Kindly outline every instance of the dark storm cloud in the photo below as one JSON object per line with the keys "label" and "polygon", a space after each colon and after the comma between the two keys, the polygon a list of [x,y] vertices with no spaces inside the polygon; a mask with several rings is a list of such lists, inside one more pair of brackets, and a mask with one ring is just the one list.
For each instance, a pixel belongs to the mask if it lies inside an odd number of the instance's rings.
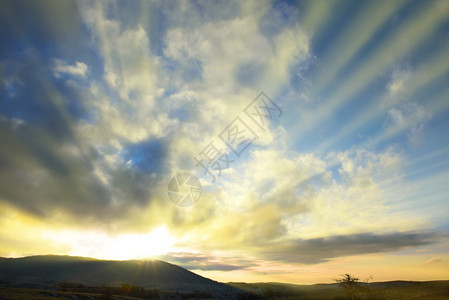
{"label": "dark storm cloud", "polygon": [[[90,93],[91,82],[103,76],[103,66],[97,50],[92,48],[91,38],[82,22],[76,1],[49,0],[45,1],[0,1],[0,8],[0,125],[0,200],[39,216],[49,217],[56,211],[60,211],[76,219],[106,221],[125,215],[128,208],[147,205],[153,198],[152,190],[159,185],[167,160],[168,142],[156,138],[137,143],[115,136],[102,136],[107,140],[114,139],[123,146],[123,153],[103,153],[94,140],[89,140],[78,131],[80,122],[96,126],[95,100]],[[82,64],[87,72],[79,77],[68,72],[55,74],[55,63],[65,66],[76,66]],[[116,161],[111,164],[106,159],[112,155],[116,155]],[[105,128],[98,128],[107,135]]]}
{"label": "dark storm cloud", "polygon": [[42,53],[32,49],[25,49],[13,60],[2,60],[1,65],[2,85],[0,86],[2,97],[0,104],[0,135],[2,139],[0,155],[0,199],[40,216],[48,214],[59,208],[82,216],[108,203],[109,193],[107,189],[93,173],[92,161],[94,152],[92,148],[80,142],[76,134],[75,126],[78,119],[84,116],[80,94],[66,86],[56,83],[49,66],[49,60],[44,57]]}
{"label": "dark storm cloud", "polygon": [[[48,216],[57,211],[62,211],[78,219],[83,218],[100,220],[109,220],[126,213],[126,208],[145,205],[151,200],[151,190],[160,183],[160,176],[167,159],[167,143],[161,140],[154,139],[134,144],[124,140],[125,150],[122,158],[132,161],[131,165],[126,165],[126,160],[111,167],[105,166],[103,155],[95,149],[95,145],[78,133],[77,125],[82,120],[92,122],[84,94],[87,87],[83,78],[72,78],[74,87],[64,81],[71,78],[56,78],[52,72],[53,62],[37,50],[27,49],[20,54],[21,59],[0,61],[1,82],[0,87],[0,135],[1,139],[0,156],[0,199],[24,210],[40,216]],[[96,171],[99,166],[110,182],[102,180]]]}
{"label": "dark storm cloud", "polygon": [[92,166],[89,157],[89,153],[84,153],[75,144],[71,144],[78,153],[74,155],[63,148],[61,143],[56,140],[43,128],[29,124],[24,124],[14,128],[9,121],[2,119],[0,123],[0,134],[2,138],[2,145],[0,155],[0,198],[30,212],[40,215],[45,215],[58,208],[81,215],[88,213],[92,210],[107,204],[109,196],[108,190],[93,174]]}
{"label": "dark storm cloud", "polygon": [[111,181],[104,183],[96,174],[94,164],[101,164],[103,157],[89,145],[82,141],[77,143],[78,139],[58,141],[46,127],[27,122],[19,125],[4,117],[0,121],[0,136],[2,140],[2,145],[0,151],[0,198],[20,208],[37,215],[48,216],[56,210],[61,210],[77,218],[111,219],[126,213],[126,209],[136,205],[143,206],[150,202],[152,196],[151,192],[156,186],[161,184],[161,165],[165,164],[165,148],[144,147],[138,164],[134,167],[123,163],[111,168],[104,168]]}
{"label": "dark storm cloud", "polygon": [[327,261],[332,258],[346,256],[358,255],[370,253],[378,253],[399,250],[403,248],[431,244],[437,242],[442,235],[435,233],[419,233],[409,232],[407,233],[400,233],[380,234],[366,233],[347,235],[341,235],[324,238],[319,238],[303,240],[299,239],[275,245],[269,245],[270,252],[261,250],[261,254],[268,259],[286,262],[292,262],[310,264],[322,263]]}
{"label": "dark storm cloud", "polygon": [[79,49],[81,45],[79,41],[82,36],[82,27],[76,1],[66,0],[47,0],[43,1],[35,0],[22,1],[8,0],[4,0],[0,2],[0,37],[3,47],[0,47],[0,54],[4,57],[10,56],[12,52],[18,52],[23,48],[31,46],[38,48],[44,49],[48,52],[57,51],[66,55],[72,55],[79,54]]}
{"label": "dark storm cloud", "polygon": [[31,49],[27,49],[22,52],[19,58],[18,56],[14,61],[8,60],[0,62],[2,79],[3,83],[0,87],[0,92],[3,96],[0,105],[0,115],[10,118],[16,118],[24,121],[42,129],[53,138],[61,141],[65,139],[69,139],[73,137],[71,119],[80,117],[83,112],[82,109],[67,109],[79,106],[77,97],[77,93],[73,90],[61,85],[57,85],[53,80],[52,73],[47,66],[49,62],[43,57],[41,53]]}

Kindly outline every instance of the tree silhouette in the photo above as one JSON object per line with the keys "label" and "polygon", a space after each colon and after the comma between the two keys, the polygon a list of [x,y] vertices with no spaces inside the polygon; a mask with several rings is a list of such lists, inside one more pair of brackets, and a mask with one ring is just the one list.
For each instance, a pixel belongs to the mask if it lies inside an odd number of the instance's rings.
{"label": "tree silhouette", "polygon": [[356,298],[356,290],[358,286],[359,278],[356,277],[349,274],[342,274],[340,278],[336,278],[333,280],[338,283],[340,287],[344,288],[345,291],[347,296],[347,299],[351,300],[355,300]]}

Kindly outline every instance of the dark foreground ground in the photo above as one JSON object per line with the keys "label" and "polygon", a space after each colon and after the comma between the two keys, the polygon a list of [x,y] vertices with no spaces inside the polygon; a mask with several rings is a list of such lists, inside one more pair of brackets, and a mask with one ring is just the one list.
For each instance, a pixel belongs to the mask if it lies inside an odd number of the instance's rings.
{"label": "dark foreground ground", "polygon": [[[34,299],[38,300],[51,299],[348,299],[345,293],[341,288],[334,284],[296,285],[273,283],[228,283],[238,292],[229,294],[210,291],[169,292],[135,286],[125,285],[112,287],[108,286],[88,286],[81,284],[64,282],[56,284],[29,282],[5,282],[0,282],[0,299]],[[394,281],[377,283],[363,284],[358,287],[355,299],[366,299],[370,300],[383,299],[415,299],[438,300],[449,299],[449,281],[412,282],[408,281]]]}

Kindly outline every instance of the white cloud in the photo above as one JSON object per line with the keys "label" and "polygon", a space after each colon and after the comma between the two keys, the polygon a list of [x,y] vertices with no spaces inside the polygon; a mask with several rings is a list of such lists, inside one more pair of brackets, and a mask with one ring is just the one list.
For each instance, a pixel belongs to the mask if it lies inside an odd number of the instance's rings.
{"label": "white cloud", "polygon": [[75,76],[85,77],[87,74],[88,68],[86,64],[82,62],[76,62],[72,65],[70,65],[66,62],[62,60],[58,59],[54,59],[54,66],[53,68],[54,76],[58,78],[62,74],[64,73],[69,74]]}
{"label": "white cloud", "polygon": [[409,102],[399,107],[391,108],[388,112],[388,116],[387,120],[385,124],[387,127],[387,132],[391,133],[395,133],[407,130],[407,136],[409,140],[412,144],[416,144],[421,140],[425,125],[429,121],[431,114],[424,109],[421,105],[415,102]]}
{"label": "white cloud", "polygon": [[415,88],[417,84],[423,81],[426,77],[425,72],[422,68],[413,68],[406,64],[396,65],[391,69],[390,79],[386,85],[386,90],[383,97],[381,104],[383,109],[387,110],[393,107],[396,107],[402,103],[412,100],[416,90]]}
{"label": "white cloud", "polygon": [[146,30],[141,26],[124,28],[119,20],[106,17],[107,4],[81,2],[80,7],[81,15],[94,36],[94,42],[104,61],[104,73],[103,82],[94,82],[91,86],[91,99],[87,104],[93,107],[96,112],[96,125],[110,137],[118,137],[135,142],[141,141],[155,136],[160,137],[164,135],[171,124],[164,107],[155,105],[157,98],[161,96],[164,91],[162,84],[166,75],[159,69],[159,58],[151,54],[149,37]]}
{"label": "white cloud", "polygon": [[[152,28],[142,25],[126,27],[117,19],[106,17],[107,5],[82,2],[80,7],[83,18],[94,36],[94,41],[104,60],[104,83],[92,82],[88,105],[94,113],[95,123],[83,123],[80,132],[85,133],[92,143],[99,144],[97,149],[104,149],[105,145],[114,148],[110,141],[127,140],[135,143],[152,137],[170,137],[170,147],[171,167],[176,171],[211,141],[226,127],[262,89],[270,96],[288,82],[291,65],[307,58],[309,46],[308,38],[299,27],[284,28],[271,40],[261,33],[259,26],[261,18],[270,7],[269,2],[234,2],[228,9],[232,9],[233,17],[229,17],[221,5],[207,5],[207,15],[200,17],[188,1],[169,10],[163,5],[161,13],[171,22],[164,37],[163,55],[159,56],[152,52],[148,35]],[[254,77],[253,86],[245,86],[237,74],[250,65],[258,67],[250,75]],[[266,145],[273,141],[273,132],[267,131],[255,143]],[[109,89],[116,93],[119,99],[112,99]]]}
{"label": "white cloud", "polygon": [[[194,124],[183,122],[190,130],[180,129],[182,133],[201,143],[200,147],[215,139],[222,130],[236,117],[243,112],[244,107],[249,104],[260,91],[264,91],[269,97],[275,97],[280,89],[288,84],[292,65],[300,63],[309,57],[309,40],[306,34],[299,27],[283,28],[275,35],[271,37],[264,35],[259,28],[261,18],[265,16],[270,6],[265,3],[258,2],[257,9],[245,2],[240,5],[239,16],[234,18],[227,18],[200,23],[196,21],[185,26],[170,28],[165,37],[165,43],[164,56],[170,60],[176,62],[176,68],[170,72],[170,86],[176,88],[177,92],[169,97],[170,106],[183,108],[191,106],[196,106]],[[201,79],[186,81],[183,76],[189,69],[192,61],[197,62],[201,67]],[[272,128],[259,136],[255,143],[266,146],[274,141],[275,132],[280,130]],[[185,152],[186,148],[182,148],[179,152]]]}
{"label": "white cloud", "polygon": [[412,72],[408,69],[404,69],[396,68],[398,69],[394,69],[392,73],[390,82],[388,84],[387,89],[391,97],[396,97],[403,96],[407,91],[409,87],[408,85],[412,76]]}
{"label": "white cloud", "polygon": [[418,101],[414,99],[415,88],[427,79],[426,70],[421,68],[413,70],[408,66],[395,66],[391,72],[391,77],[386,87],[385,95],[382,101],[382,107],[387,113],[387,117],[383,124],[386,129],[385,138],[390,137],[405,131],[407,133],[407,137],[411,144],[417,144],[421,140],[426,123],[430,120],[431,114]]}
{"label": "white cloud", "polygon": [[394,211],[395,196],[404,189],[401,179],[403,160],[398,153],[390,149],[384,152],[378,153],[362,150],[350,150],[342,152],[331,153],[324,157],[320,157],[311,153],[292,153],[268,149],[254,151],[249,161],[239,162],[226,176],[226,180],[211,187],[212,195],[207,201],[213,201],[215,209],[200,226],[180,229],[202,238],[197,247],[205,245],[227,248],[238,245],[242,250],[246,247],[258,247],[270,242],[323,237],[371,232],[381,233],[414,230],[421,228],[427,221],[412,215],[402,214]]}

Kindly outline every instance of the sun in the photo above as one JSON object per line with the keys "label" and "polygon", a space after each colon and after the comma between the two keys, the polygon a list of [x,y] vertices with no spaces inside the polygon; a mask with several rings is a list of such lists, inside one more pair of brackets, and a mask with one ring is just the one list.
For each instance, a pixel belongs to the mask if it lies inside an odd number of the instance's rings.
{"label": "sun", "polygon": [[111,249],[105,249],[104,257],[105,256],[116,259],[126,259],[149,258],[170,253],[175,243],[175,240],[169,233],[165,226],[161,226],[148,233],[144,234],[126,234],[116,237],[111,240]]}
{"label": "sun", "polygon": [[83,256],[101,259],[116,260],[143,259],[150,258],[166,254],[175,250],[176,238],[172,237],[166,227],[162,225],[147,233],[133,233],[114,235],[109,235],[105,232],[85,231],[67,231],[67,230],[46,234],[46,238],[50,238],[56,243],[69,250],[62,254],[66,254],[76,256]]}

